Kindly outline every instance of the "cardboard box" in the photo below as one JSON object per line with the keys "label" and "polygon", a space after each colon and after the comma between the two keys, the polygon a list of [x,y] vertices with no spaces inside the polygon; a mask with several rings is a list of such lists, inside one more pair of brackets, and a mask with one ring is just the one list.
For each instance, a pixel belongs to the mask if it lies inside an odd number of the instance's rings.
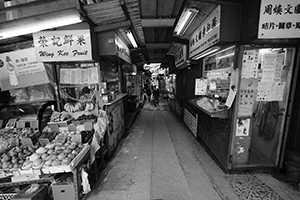
{"label": "cardboard box", "polygon": [[75,191],[73,183],[69,183],[71,184],[61,184],[57,185],[53,184],[52,187],[52,191],[53,199],[56,200],[75,200]]}
{"label": "cardboard box", "polygon": [[30,187],[30,185],[23,189],[16,195],[11,199],[14,200],[50,200],[49,194],[48,193],[48,189],[46,185],[41,185],[38,190],[30,194],[26,194],[26,192]]}

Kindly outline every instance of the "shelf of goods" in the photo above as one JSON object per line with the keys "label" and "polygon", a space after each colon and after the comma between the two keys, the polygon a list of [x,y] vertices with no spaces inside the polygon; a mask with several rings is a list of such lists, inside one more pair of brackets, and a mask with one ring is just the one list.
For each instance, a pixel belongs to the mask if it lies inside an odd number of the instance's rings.
{"label": "shelf of goods", "polygon": [[97,151],[103,143],[103,135],[99,134],[98,128],[94,129],[99,122],[97,116],[87,112],[74,113],[60,112],[53,112],[50,121],[46,127],[41,132],[30,127],[14,128],[17,123],[15,119],[14,124],[10,120],[6,128],[0,129],[0,187],[7,187],[15,185],[21,185],[34,183],[49,182],[53,182],[53,176],[59,173],[73,173],[73,182],[76,199],[80,199],[82,196],[80,179],[80,175],[83,163],[85,164],[95,157]]}

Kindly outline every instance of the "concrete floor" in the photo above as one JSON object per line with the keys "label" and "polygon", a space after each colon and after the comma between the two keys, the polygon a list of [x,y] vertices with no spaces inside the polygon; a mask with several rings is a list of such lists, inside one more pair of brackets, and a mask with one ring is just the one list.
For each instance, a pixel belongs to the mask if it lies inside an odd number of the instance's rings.
{"label": "concrete floor", "polygon": [[287,184],[279,181],[268,174],[249,174],[231,175],[225,174],[216,164],[190,132],[175,116],[170,110],[167,104],[163,102],[158,107],[154,107],[147,103],[143,107],[132,126],[127,137],[121,141],[113,157],[101,175],[100,181],[96,184],[91,192],[85,196],[85,200],[221,200],[239,200],[262,199],[287,200],[300,200],[300,192],[294,189]]}

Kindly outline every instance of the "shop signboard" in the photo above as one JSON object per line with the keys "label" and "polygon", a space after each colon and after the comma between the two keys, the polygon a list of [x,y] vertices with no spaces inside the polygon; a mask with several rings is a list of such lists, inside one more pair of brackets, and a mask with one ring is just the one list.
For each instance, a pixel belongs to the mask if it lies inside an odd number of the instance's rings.
{"label": "shop signboard", "polygon": [[48,31],[44,31],[33,33],[34,44],[35,48],[35,53],[38,61],[43,62],[47,62],[70,61],[85,61],[92,60],[92,53],[90,33],[90,29],[82,29],[80,30],[70,30]]}
{"label": "shop signboard", "polygon": [[262,39],[285,38],[300,38],[300,5],[299,0],[288,0],[284,1],[280,0],[261,0],[260,14],[259,21],[258,35],[258,39]]}
{"label": "shop signboard", "polygon": [[191,58],[210,47],[219,42],[220,38],[220,22],[221,6],[219,5],[206,19],[194,32],[190,38],[189,41],[189,58]]}
{"label": "shop signboard", "polygon": [[189,128],[195,137],[197,137],[197,122],[198,120],[197,113],[196,116],[193,116],[185,107],[184,109],[184,120],[186,124]]}
{"label": "shop signboard", "polygon": [[30,86],[39,85],[49,83],[49,80],[43,63],[38,63],[36,57],[34,47],[26,49],[15,51],[0,54],[0,85],[2,91],[7,90],[22,88]]}
{"label": "shop signboard", "polygon": [[119,35],[115,35],[115,39],[116,53],[118,57],[119,57],[128,63],[131,64],[130,50],[129,49],[121,39],[121,38],[117,36]]}
{"label": "shop signboard", "polygon": [[182,45],[177,52],[174,57],[175,63],[176,68],[178,68],[186,61],[187,55],[186,45]]}

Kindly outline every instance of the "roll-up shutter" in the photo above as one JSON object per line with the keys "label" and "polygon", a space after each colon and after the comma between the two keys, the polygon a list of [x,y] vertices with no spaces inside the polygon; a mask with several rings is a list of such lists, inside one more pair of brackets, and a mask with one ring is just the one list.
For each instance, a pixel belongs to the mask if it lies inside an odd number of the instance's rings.
{"label": "roll-up shutter", "polygon": [[192,65],[189,67],[185,69],[185,88],[182,89],[185,91],[185,100],[188,101],[188,100],[196,98],[195,93],[195,79],[197,78],[201,78],[202,76],[202,70],[200,66],[200,64],[196,64],[198,65]]}
{"label": "roll-up shutter", "polygon": [[176,96],[175,94],[176,99],[177,99],[181,102],[182,102],[184,94],[184,92],[183,77],[184,77],[183,70],[179,70],[177,74],[176,75]]}

